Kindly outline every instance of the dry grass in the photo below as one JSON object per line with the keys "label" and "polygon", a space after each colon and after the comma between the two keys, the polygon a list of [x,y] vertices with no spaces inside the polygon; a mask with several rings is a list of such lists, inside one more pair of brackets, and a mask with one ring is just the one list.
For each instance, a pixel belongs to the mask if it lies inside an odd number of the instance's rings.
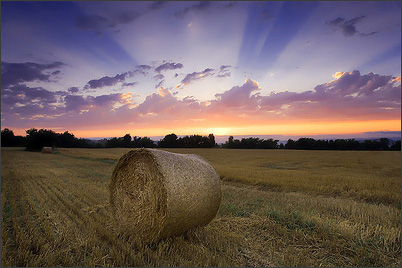
{"label": "dry grass", "polygon": [[61,149],[53,155],[28,152],[15,148],[2,148],[1,233],[1,266],[397,266],[401,266],[401,211],[400,152],[339,152],[256,150],[175,149],[170,151],[184,153],[195,153],[207,158],[223,177],[222,192],[222,203],[218,215],[208,226],[140,248],[135,248],[130,241],[116,234],[111,225],[111,216],[108,187],[115,162],[127,149],[104,149],[96,150],[74,149]]}
{"label": "dry grass", "polygon": [[[197,153],[209,160],[225,180],[238,181],[263,186],[270,190],[303,192],[304,193],[336,196],[352,198],[369,202],[389,204],[401,208],[401,153],[385,151],[376,152],[364,151],[311,151],[289,150],[242,150],[198,149]],[[170,151],[185,153],[193,151],[189,149],[175,149]]]}

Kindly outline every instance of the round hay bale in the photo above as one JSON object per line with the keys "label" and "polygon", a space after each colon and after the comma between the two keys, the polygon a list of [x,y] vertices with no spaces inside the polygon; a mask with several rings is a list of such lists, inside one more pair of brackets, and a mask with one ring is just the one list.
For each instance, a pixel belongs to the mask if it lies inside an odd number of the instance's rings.
{"label": "round hay bale", "polygon": [[118,230],[140,242],[155,242],[160,239],[179,234],[196,227],[208,224],[216,215],[220,205],[221,199],[220,179],[215,169],[203,158],[197,155],[171,153],[160,150],[143,148],[130,151],[121,157],[117,163],[112,174],[110,186],[110,201],[115,218],[115,223]]}
{"label": "round hay bale", "polygon": [[52,147],[42,147],[42,148],[41,152],[44,153],[52,154]]}

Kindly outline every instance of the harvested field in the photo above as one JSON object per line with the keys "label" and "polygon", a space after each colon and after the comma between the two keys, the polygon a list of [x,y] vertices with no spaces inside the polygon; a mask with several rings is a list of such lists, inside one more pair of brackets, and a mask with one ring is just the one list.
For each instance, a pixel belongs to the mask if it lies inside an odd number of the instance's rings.
{"label": "harvested field", "polygon": [[168,151],[183,153],[194,153],[205,157],[217,170],[222,178],[222,202],[217,217],[207,226],[139,248],[135,247],[131,241],[118,235],[113,228],[109,198],[110,177],[117,159],[130,149],[60,149],[52,154],[27,152],[20,148],[2,148],[1,169],[2,186],[1,191],[1,266],[397,266],[401,266],[401,152],[374,152],[258,150],[190,149],[173,149]]}

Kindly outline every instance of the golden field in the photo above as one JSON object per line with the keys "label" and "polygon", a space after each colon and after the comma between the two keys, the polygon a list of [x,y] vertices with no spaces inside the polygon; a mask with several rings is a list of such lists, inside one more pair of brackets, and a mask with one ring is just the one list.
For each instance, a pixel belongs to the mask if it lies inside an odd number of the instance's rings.
{"label": "golden field", "polygon": [[222,179],[222,202],[217,216],[208,226],[140,248],[114,231],[109,202],[109,185],[111,173],[118,158],[130,149],[60,149],[54,154],[44,154],[25,151],[21,148],[2,148],[1,167],[1,266],[397,266],[401,266],[401,152],[337,151],[249,150],[214,149],[169,149],[168,151],[182,153],[193,153],[203,156],[216,168]]}

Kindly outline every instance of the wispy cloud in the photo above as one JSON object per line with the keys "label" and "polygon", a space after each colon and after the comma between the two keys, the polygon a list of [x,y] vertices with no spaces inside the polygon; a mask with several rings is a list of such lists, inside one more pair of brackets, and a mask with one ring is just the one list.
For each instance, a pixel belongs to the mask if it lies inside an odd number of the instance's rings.
{"label": "wispy cloud", "polygon": [[232,76],[231,75],[230,68],[232,67],[229,65],[222,65],[220,68],[218,73],[217,76],[221,78],[228,77]]}
{"label": "wispy cloud", "polygon": [[84,88],[85,89],[94,89],[101,88],[107,86],[113,86],[117,84],[118,82],[122,82],[125,81],[126,78],[132,77],[133,73],[134,72],[124,72],[126,73],[118,74],[113,77],[106,76],[99,79],[96,79],[90,80]]}
{"label": "wispy cloud", "polygon": [[81,15],[76,18],[76,25],[78,28],[85,29],[93,30],[101,33],[104,29],[112,29],[116,28],[119,24],[128,24],[134,21],[139,18],[143,14],[130,11],[121,11],[108,16],[96,14],[85,15]]}
{"label": "wispy cloud", "polygon": [[168,62],[164,63],[155,68],[155,71],[159,73],[160,72],[168,70],[172,70],[179,69],[183,68],[183,64],[181,63]]}
{"label": "wispy cloud", "polygon": [[190,6],[175,13],[174,16],[177,18],[184,18],[188,13],[192,12],[196,12],[205,11],[209,9],[212,5],[212,2],[210,1],[202,1],[198,3]]}
{"label": "wispy cloud", "polygon": [[137,65],[134,71],[132,72],[135,73],[139,73],[143,75],[146,75],[151,68],[152,70],[152,67],[148,65]]}
{"label": "wispy cloud", "polygon": [[209,12],[212,8],[216,9],[221,10],[229,9],[235,7],[238,3],[235,1],[230,2],[226,2],[223,4],[219,2],[205,1],[201,1],[196,4],[194,4],[189,7],[183,9],[179,11],[174,14],[175,17],[181,19],[185,18],[188,14],[193,13],[198,13]]}
{"label": "wispy cloud", "polygon": [[[152,67],[148,65],[137,65],[135,69],[133,71],[129,71],[119,74],[118,74],[113,77],[105,76],[98,79],[93,79],[89,81],[88,81],[87,85],[84,86],[84,89],[95,89],[104,87],[109,86],[113,86],[120,82],[124,82],[127,78],[131,78],[136,74],[148,75],[148,70],[152,69]],[[133,82],[129,83],[123,83],[122,86],[133,86],[137,83],[136,82]]]}
{"label": "wispy cloud", "polygon": [[183,86],[187,85],[193,82],[194,81],[202,79],[206,77],[211,76],[213,75],[215,70],[210,68],[207,68],[200,72],[194,72],[186,75],[184,79],[181,82]]}
{"label": "wispy cloud", "polygon": [[167,1],[154,1],[150,6],[151,10],[155,10],[163,8],[170,2]]}
{"label": "wispy cloud", "polygon": [[131,82],[129,83],[124,83],[123,82],[122,87],[132,87],[138,84],[138,82]]}
{"label": "wispy cloud", "polygon": [[329,25],[333,26],[337,29],[340,29],[345,37],[349,37],[354,35],[357,34],[361,36],[369,36],[374,34],[378,32],[374,31],[369,33],[363,33],[357,30],[355,26],[358,22],[362,20],[366,16],[359,16],[347,21],[345,18],[339,17],[327,23]]}

